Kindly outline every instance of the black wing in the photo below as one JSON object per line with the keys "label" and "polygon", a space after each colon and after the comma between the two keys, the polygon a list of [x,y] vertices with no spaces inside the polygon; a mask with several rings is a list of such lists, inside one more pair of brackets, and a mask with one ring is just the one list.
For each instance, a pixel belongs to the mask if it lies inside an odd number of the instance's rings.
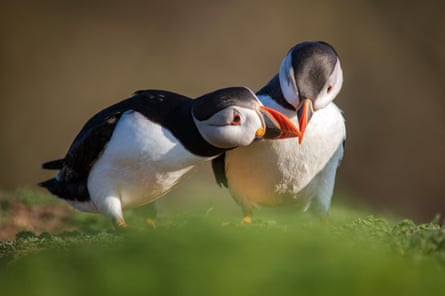
{"label": "black wing", "polygon": [[56,169],[60,170],[57,178],[53,178],[40,183],[39,185],[46,188],[52,193],[61,198],[69,200],[86,201],[90,199],[89,193],[87,187],[87,180],[90,169],[110,138],[112,134],[118,118],[121,116],[122,112],[111,113],[105,117],[105,113],[100,112],[88,121],[81,131],[74,140],[65,158],[51,161],[45,163],[41,166],[46,169]]}
{"label": "black wing", "polygon": [[63,168],[64,159],[56,159],[58,160],[54,160],[46,162],[43,165],[42,163],[42,167],[43,169],[54,170],[59,170]]}
{"label": "black wing", "polygon": [[220,187],[223,186],[227,188],[228,188],[228,183],[225,170],[225,153],[221,154],[212,160],[212,168],[214,173],[215,179],[217,183]]}
{"label": "black wing", "polygon": [[45,163],[41,166],[46,169],[56,169],[60,170],[56,178],[52,178],[38,184],[46,188],[55,195],[68,200],[86,201],[90,199],[87,184],[88,176],[91,168],[104,149],[110,139],[119,120],[125,112],[133,110],[139,112],[151,120],[160,123],[168,112],[178,106],[185,105],[184,103],[192,101],[191,99],[175,93],[156,90],[137,91],[134,96],[109,107],[101,111],[88,120],[74,140],[67,153],[65,158],[51,161]]}
{"label": "black wing", "polygon": [[87,176],[92,166],[110,139],[114,131],[114,129],[119,119],[125,110],[108,110],[106,109],[91,118],[76,137],[63,160],[63,166],[61,174],[59,176],[61,181],[69,182]]}
{"label": "black wing", "polygon": [[126,111],[134,110],[139,112],[151,120],[159,123],[163,117],[172,107],[191,101],[191,99],[181,95],[172,92],[157,90],[145,90],[143,91],[137,91],[134,96],[124,100],[101,111],[88,120],[74,140],[69,149],[64,159],[51,161],[43,164],[43,168],[52,169],[61,169],[58,178],[60,181],[69,182],[83,179],[88,175],[90,170],[110,139],[119,120]]}

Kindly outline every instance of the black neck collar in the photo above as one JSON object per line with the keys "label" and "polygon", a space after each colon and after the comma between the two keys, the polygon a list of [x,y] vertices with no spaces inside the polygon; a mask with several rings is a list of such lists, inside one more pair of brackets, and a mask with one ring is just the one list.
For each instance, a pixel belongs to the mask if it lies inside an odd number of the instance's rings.
{"label": "black neck collar", "polygon": [[269,96],[274,100],[280,105],[286,109],[294,111],[296,111],[295,107],[288,103],[286,99],[285,99],[281,90],[279,79],[278,75],[275,75],[272,79],[272,80],[257,92],[258,97],[259,96],[265,96],[265,95]]}

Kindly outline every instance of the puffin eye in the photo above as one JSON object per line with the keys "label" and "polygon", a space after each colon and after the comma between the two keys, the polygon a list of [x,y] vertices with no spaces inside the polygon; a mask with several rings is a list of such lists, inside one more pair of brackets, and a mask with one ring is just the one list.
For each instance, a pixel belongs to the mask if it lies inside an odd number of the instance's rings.
{"label": "puffin eye", "polygon": [[238,112],[234,112],[233,115],[233,116],[232,120],[230,124],[233,125],[240,125],[241,123],[241,116]]}
{"label": "puffin eye", "polygon": [[330,85],[329,87],[328,85],[327,92],[328,93],[330,93],[331,92],[333,87]]}

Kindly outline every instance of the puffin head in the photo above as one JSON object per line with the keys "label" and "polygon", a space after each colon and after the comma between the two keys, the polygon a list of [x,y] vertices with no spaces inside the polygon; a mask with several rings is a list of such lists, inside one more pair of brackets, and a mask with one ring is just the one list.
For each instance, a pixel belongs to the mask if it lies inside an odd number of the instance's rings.
{"label": "puffin head", "polygon": [[231,87],[218,90],[195,99],[192,108],[192,116],[199,132],[204,139],[213,146],[224,149],[230,149],[236,147],[250,145],[254,140],[263,139],[278,139],[301,136],[298,128],[284,115],[273,109],[263,106],[254,93],[249,88],[243,87]]}
{"label": "puffin head", "polygon": [[343,74],[338,55],[332,46],[325,42],[321,41],[299,43],[291,49],[281,63],[279,74],[279,80],[282,93],[287,102],[295,108],[298,114],[301,135],[298,142],[302,142],[305,130],[314,112],[325,107],[334,100],[341,89],[343,81]]}

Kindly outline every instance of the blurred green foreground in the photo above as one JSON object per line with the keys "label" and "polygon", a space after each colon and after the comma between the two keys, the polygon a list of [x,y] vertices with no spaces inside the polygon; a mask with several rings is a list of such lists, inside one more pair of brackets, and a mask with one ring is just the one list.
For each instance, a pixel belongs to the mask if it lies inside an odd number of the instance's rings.
{"label": "blurred green foreground", "polygon": [[[296,215],[281,211],[273,211],[271,216],[262,212],[257,216],[252,225],[237,226],[241,216],[221,214],[214,210],[191,212],[178,212],[169,216],[161,216],[156,230],[132,230],[121,233],[112,230],[108,221],[100,216],[76,213],[73,221],[78,225],[80,230],[62,232],[58,234],[25,232],[19,232],[14,240],[0,241],[0,294],[5,295],[135,295],[141,293],[148,295],[387,295],[445,295],[445,234],[436,222],[418,226],[407,220],[393,222],[368,216],[364,213],[337,204],[332,209],[329,225],[323,225],[316,219],[307,214]],[[143,228],[143,210],[126,212],[128,221]],[[229,221],[228,225],[222,226],[223,221]]]}

